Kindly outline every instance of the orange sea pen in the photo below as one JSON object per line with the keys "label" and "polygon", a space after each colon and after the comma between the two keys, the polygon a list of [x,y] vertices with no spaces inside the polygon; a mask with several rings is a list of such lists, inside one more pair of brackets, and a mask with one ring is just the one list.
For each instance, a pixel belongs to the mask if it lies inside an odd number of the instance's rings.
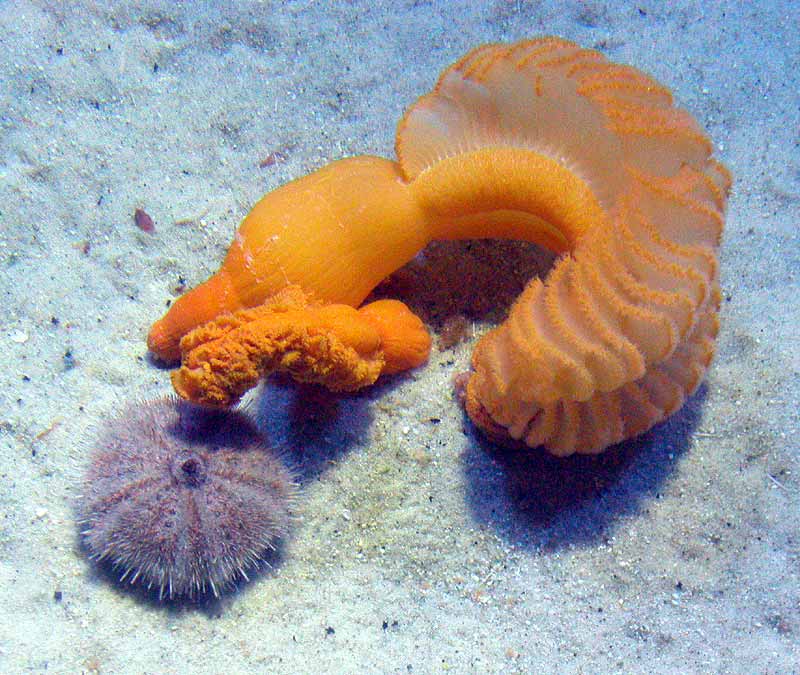
{"label": "orange sea pen", "polygon": [[[552,454],[589,453],[643,432],[679,408],[698,385],[712,357],[719,301],[717,254],[731,178],[724,166],[712,158],[712,145],[691,115],[673,105],[669,91],[637,69],[608,62],[600,53],[558,38],[544,38],[507,45],[486,45],[473,50],[443,73],[434,89],[409,109],[399,124],[396,147],[399,162],[369,156],[343,159],[266,195],[244,219],[219,273],[181,298],[151,330],[147,344],[164,360],[188,359],[196,373],[216,362],[213,348],[201,358],[179,339],[192,329],[224,313],[258,305],[289,285],[298,285],[318,302],[358,306],[376,284],[434,239],[505,238],[531,241],[562,254],[544,281],[533,280],[511,308],[508,319],[478,341],[465,391],[465,405],[472,420],[497,440],[545,446]],[[383,318],[383,337],[405,334]]]}

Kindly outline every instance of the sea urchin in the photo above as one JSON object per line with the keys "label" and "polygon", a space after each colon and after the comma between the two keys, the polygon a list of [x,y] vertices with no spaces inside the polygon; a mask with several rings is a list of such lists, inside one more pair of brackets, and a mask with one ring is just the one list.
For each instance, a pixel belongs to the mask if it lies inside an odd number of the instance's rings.
{"label": "sea urchin", "polygon": [[214,596],[263,560],[263,556],[287,530],[294,489],[290,473],[277,456],[266,447],[261,436],[244,413],[205,411],[172,397],[130,405],[121,416],[105,423],[93,452],[79,505],[79,517],[84,541],[92,557],[122,572],[121,579],[158,589],[159,597],[192,596],[213,592]]}

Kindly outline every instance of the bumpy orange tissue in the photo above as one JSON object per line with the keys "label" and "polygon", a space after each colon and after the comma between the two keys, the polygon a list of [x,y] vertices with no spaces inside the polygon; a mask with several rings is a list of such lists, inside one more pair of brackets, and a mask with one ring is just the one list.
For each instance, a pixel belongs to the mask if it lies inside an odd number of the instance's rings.
{"label": "bumpy orange tissue", "polygon": [[281,291],[257,308],[224,315],[190,332],[181,340],[182,366],[172,374],[173,387],[182,398],[201,404],[219,407],[233,406],[246,391],[255,386],[261,378],[272,372],[281,371],[289,373],[298,381],[322,384],[334,391],[353,391],[373,383],[382,374],[392,373],[418,366],[427,358],[430,347],[430,337],[422,322],[403,303],[393,300],[376,301],[358,310],[343,304],[322,305],[310,303],[305,293],[296,285]]}
{"label": "bumpy orange tissue", "polygon": [[[713,355],[719,300],[717,255],[731,179],[727,169],[712,157],[712,145],[691,114],[674,105],[669,91],[644,73],[559,38],[542,38],[509,45],[486,45],[473,50],[443,73],[433,91],[419,99],[399,122],[396,145],[398,163],[372,156],[343,159],[266,195],[245,218],[218,274],[180,299],[151,330],[147,344],[161,359],[174,360],[184,351],[184,365],[176,377],[176,387],[188,392],[195,372],[224,369],[229,380],[253,378],[249,361],[226,356],[250,348],[252,333],[236,327],[221,353],[198,366],[180,338],[192,329],[222,314],[257,305],[294,283],[321,302],[358,306],[375,285],[435,239],[504,238],[532,241],[562,255],[544,280],[533,279],[512,307],[507,320],[479,340],[462,393],[471,419],[498,441],[543,447],[557,455],[595,452],[643,432],[677,410],[699,384]],[[327,381],[343,389],[369,381],[379,359],[364,343],[357,348],[332,330],[345,349],[360,353],[356,371],[339,375],[337,350],[326,352],[302,311],[296,318],[302,346],[277,359],[282,367],[319,381],[318,371],[338,373]],[[385,356],[407,339],[389,321],[380,340]],[[418,354],[398,369],[425,360]],[[285,334],[273,326],[258,334]]]}

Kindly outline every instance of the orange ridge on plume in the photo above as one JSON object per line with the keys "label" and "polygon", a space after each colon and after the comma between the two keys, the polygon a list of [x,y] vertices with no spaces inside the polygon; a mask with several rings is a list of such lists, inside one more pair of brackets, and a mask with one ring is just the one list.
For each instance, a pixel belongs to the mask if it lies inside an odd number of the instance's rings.
{"label": "orange ridge on plume", "polygon": [[[480,339],[462,389],[464,404],[473,422],[499,442],[544,447],[553,454],[593,453],[645,431],[679,409],[700,382],[713,356],[719,298],[717,255],[732,176],[712,155],[711,143],[690,113],[674,105],[668,89],[634,67],[609,63],[601,53],[552,36],[506,45],[482,45],[443,72],[432,92],[423,96],[404,114],[397,129],[396,162],[370,156],[342,159],[265,195],[244,220],[218,274],[178,300],[150,332],[147,345],[161,358],[174,361],[182,352],[184,364],[173,379],[180,394],[226,405],[238,398],[241,386],[276,366],[333,388],[348,389],[371,383],[381,369],[379,352],[401,351],[409,337],[394,318],[344,310],[343,305],[358,307],[374,286],[434,239],[505,238],[532,241],[562,255],[544,280],[532,280],[510,310],[509,318]],[[383,330],[380,346],[360,351],[331,333],[359,358],[340,358],[335,348],[323,354],[315,327],[325,313],[322,307],[277,312],[267,305],[266,316],[236,311],[263,303],[292,284],[336,308],[337,327],[349,336],[362,335],[364,321]],[[424,363],[430,343],[418,339],[411,359],[398,358],[395,370]],[[188,331],[227,312],[235,312],[182,339]],[[292,348],[274,351],[276,336],[288,336]],[[228,399],[213,393],[221,380],[228,384]],[[340,371],[327,363],[350,364]]]}

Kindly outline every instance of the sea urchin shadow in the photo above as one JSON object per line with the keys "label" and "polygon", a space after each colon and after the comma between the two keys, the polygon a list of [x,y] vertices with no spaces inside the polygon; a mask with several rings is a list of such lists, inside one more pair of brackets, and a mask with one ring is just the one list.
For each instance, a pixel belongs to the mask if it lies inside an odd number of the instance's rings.
{"label": "sea urchin shadow", "polygon": [[295,488],[290,472],[270,449],[247,416],[239,412],[218,412],[202,409],[172,397],[130,404],[120,416],[105,422],[95,442],[77,510],[82,542],[90,557],[123,582],[150,590],[162,598],[218,596],[264,566],[288,529]]}

